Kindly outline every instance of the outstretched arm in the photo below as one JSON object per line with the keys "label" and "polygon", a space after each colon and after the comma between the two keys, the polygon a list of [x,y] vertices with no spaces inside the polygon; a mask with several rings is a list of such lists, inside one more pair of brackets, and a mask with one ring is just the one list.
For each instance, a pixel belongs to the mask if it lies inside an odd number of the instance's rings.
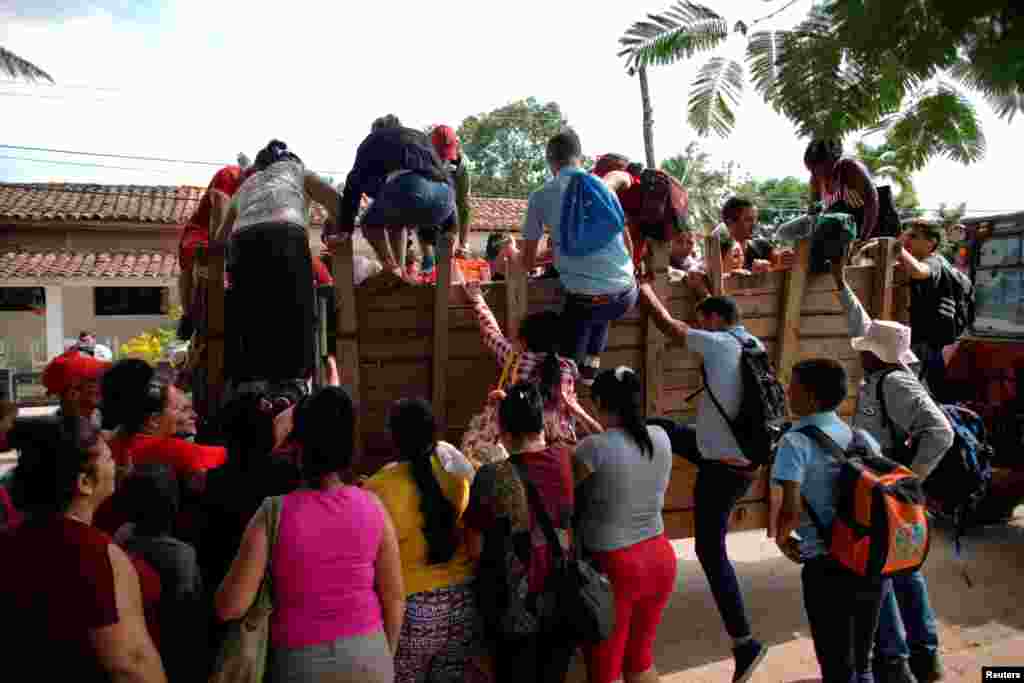
{"label": "outstretched arm", "polygon": [[503,367],[513,350],[512,342],[503,334],[497,321],[483,296],[479,282],[468,282],[463,285],[465,293],[473,308],[477,318],[484,344],[496,357],[498,364]]}
{"label": "outstretched arm", "polygon": [[673,317],[658,297],[649,283],[644,283],[639,286],[639,301],[653,317],[656,326],[668,337],[685,342],[690,328],[687,324]]}

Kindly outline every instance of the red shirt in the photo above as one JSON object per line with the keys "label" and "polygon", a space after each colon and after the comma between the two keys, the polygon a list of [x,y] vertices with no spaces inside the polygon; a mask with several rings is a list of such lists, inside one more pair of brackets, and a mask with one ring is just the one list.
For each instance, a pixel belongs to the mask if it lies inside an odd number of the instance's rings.
{"label": "red shirt", "polygon": [[217,446],[204,446],[174,437],[159,437],[139,434],[125,437],[118,437],[110,442],[112,456],[118,465],[135,464],[160,464],[172,466],[178,474],[190,474],[202,472],[221,466],[226,461],[227,453],[225,448]]}
{"label": "red shirt", "polygon": [[235,194],[242,183],[242,169],[237,166],[226,166],[217,172],[208,186],[207,190],[203,195],[195,212],[189,220],[189,227],[195,226],[208,234],[212,204],[211,192],[215,190],[222,192],[230,198]]}
{"label": "red shirt", "polygon": [[6,626],[3,646],[5,671],[17,678],[16,671],[30,672],[33,680],[66,680],[78,683],[108,681],[89,639],[90,631],[118,623],[119,618],[116,603],[113,571],[108,554],[109,536],[89,525],[61,516],[56,516],[43,522],[23,524],[8,535],[0,535],[0,609]]}
{"label": "red shirt", "polygon": [[[537,592],[543,588],[553,560],[546,538],[534,511],[528,503],[524,488],[519,484],[518,476],[511,461],[505,460],[497,463],[487,464],[480,468],[472,484],[469,504],[462,521],[468,527],[484,534],[499,533],[503,526],[497,523],[501,520],[509,520],[508,528],[512,536],[527,539],[532,551],[525,566],[508,568],[513,575],[525,570],[530,592]],[[574,505],[573,476],[569,450],[559,446],[550,446],[544,450],[521,455],[527,475],[537,490],[554,528],[568,537]]]}

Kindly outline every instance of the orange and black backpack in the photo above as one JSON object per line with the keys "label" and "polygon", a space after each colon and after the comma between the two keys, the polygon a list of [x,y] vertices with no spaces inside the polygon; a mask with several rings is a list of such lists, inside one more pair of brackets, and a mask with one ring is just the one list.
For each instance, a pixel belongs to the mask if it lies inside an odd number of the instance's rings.
{"label": "orange and black backpack", "polygon": [[810,438],[841,464],[838,480],[835,516],[830,527],[826,529],[806,499],[803,504],[825,542],[830,557],[839,564],[859,576],[877,578],[912,572],[920,568],[928,555],[930,543],[930,531],[926,512],[925,497],[920,480],[911,470],[863,446],[857,437],[846,452],[820,429],[809,425],[796,430]]}

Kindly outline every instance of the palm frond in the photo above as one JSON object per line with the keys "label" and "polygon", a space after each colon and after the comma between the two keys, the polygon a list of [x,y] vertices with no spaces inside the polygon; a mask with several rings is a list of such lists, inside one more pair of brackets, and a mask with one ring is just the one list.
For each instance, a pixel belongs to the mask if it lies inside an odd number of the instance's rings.
{"label": "palm frond", "polygon": [[791,35],[791,31],[759,31],[751,36],[747,48],[747,58],[755,90],[767,99],[771,98],[778,83],[786,42]]}
{"label": "palm frond", "polygon": [[920,170],[933,156],[941,155],[966,165],[981,159],[985,155],[986,143],[974,106],[958,91],[948,84],[941,83],[936,87],[921,93],[909,107],[891,120],[886,136],[887,144],[905,151],[905,167],[911,171]]}
{"label": "palm frond", "polygon": [[999,118],[1004,118],[1010,123],[1018,111],[1024,112],[1024,92],[1016,87],[999,86],[989,78],[989,72],[981,69],[974,62],[961,58],[949,70],[949,74],[965,86],[981,93],[985,99],[994,110]]}
{"label": "palm frond", "polygon": [[700,136],[707,136],[712,130],[721,137],[727,137],[735,123],[735,114],[733,108],[739,104],[744,86],[744,73],[742,65],[735,61],[717,57],[712,59],[700,69],[691,88],[689,100],[688,122]]}
{"label": "palm frond", "polygon": [[619,42],[623,49],[617,55],[627,57],[626,68],[632,70],[643,66],[671,64],[681,59],[692,57],[697,52],[713,49],[729,36],[729,26],[725,19],[713,10],[705,6],[685,0],[680,0],[664,13],[648,15],[648,20],[638,22],[628,29]]}
{"label": "palm frond", "polygon": [[846,135],[874,124],[881,118],[898,111],[907,89],[915,85],[915,78],[894,73],[889,65],[853,58],[837,31],[831,5],[819,5],[812,8],[805,20],[789,32],[757,32],[748,45],[747,59],[758,91],[765,101],[795,124],[799,135],[806,137],[843,139]]}
{"label": "palm frond", "polygon": [[28,81],[32,82],[40,80],[45,80],[53,83],[54,81],[52,77],[42,69],[4,48],[0,46],[0,73],[4,73],[13,78],[23,78]]}

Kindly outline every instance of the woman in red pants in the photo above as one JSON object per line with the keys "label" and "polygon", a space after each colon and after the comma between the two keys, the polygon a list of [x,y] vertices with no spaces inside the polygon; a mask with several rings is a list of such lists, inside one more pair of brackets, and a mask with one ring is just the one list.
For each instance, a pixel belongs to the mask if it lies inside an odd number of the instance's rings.
{"label": "woman in red pants", "polygon": [[606,430],[581,441],[575,453],[576,485],[576,507],[581,537],[577,539],[611,580],[615,596],[616,624],[610,638],[586,651],[590,683],[611,683],[620,679],[629,683],[656,682],[658,678],[653,659],[653,647],[661,617],[676,584],[677,564],[675,553],[664,533],[662,509],[671,471],[671,448],[668,436],[661,427],[644,425],[640,379],[630,368],[621,367],[599,373],[592,390],[598,420]]}

